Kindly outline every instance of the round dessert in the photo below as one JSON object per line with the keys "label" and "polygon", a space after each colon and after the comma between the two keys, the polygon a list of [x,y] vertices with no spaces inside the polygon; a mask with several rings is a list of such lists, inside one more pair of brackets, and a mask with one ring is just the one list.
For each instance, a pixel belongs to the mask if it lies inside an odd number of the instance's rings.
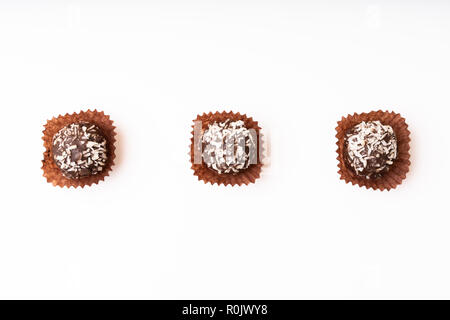
{"label": "round dessert", "polygon": [[86,122],[80,122],[67,125],[54,135],[52,143],[52,148],[53,158],[56,164],[60,169],[65,177],[71,179],[78,179],[98,174],[105,168],[107,157],[107,141],[100,129],[94,124]]}
{"label": "round dessert", "polygon": [[240,120],[236,121],[227,120],[224,122],[209,124],[207,129],[203,133],[201,140],[202,146],[202,157],[207,167],[215,171],[220,174],[236,174],[246,169],[252,164],[256,163],[257,152],[256,141],[256,134],[244,126],[244,122]]}
{"label": "round dessert", "polygon": [[363,121],[347,131],[345,139],[344,150],[344,157],[346,165],[357,175],[370,179],[375,179],[381,177],[393,164],[397,157],[397,139],[392,127],[388,125],[384,125],[379,121],[371,121],[365,122]]}

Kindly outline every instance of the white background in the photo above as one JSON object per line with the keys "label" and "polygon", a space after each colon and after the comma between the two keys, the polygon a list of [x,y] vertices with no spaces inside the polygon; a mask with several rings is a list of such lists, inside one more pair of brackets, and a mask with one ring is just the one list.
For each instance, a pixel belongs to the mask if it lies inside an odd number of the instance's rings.
{"label": "white background", "polygon": [[[41,1],[0,1],[0,83],[1,135],[0,168],[0,298],[77,298],[200,299],[403,298],[450,298],[450,242],[448,121],[450,102],[450,2],[443,1]],[[338,177],[334,135],[337,120],[349,113],[381,109],[398,111],[405,117],[412,133],[410,174],[398,189],[386,193],[344,184]],[[253,116],[264,129],[271,147],[270,162],[256,184],[246,187],[221,187],[202,184],[192,174],[188,156],[191,122],[199,112],[231,110]],[[83,189],[62,189],[46,183],[41,171],[43,125],[54,116],[96,107],[110,115],[118,127],[117,164],[110,178],[99,185]]]}

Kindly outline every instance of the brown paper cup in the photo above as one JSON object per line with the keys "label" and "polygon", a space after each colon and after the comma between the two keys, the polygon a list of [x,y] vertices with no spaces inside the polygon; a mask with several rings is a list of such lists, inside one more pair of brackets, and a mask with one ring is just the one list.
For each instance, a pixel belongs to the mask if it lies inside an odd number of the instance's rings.
{"label": "brown paper cup", "polygon": [[[109,116],[101,112],[88,110],[78,113],[62,115],[47,121],[43,135],[44,145],[45,149],[42,170],[43,168],[43,175],[47,180],[47,182],[51,183],[55,186],[66,187],[79,187],[90,186],[104,180],[105,177],[108,176],[114,163],[115,155],[115,134],[113,123]],[[105,167],[101,173],[79,179],[71,179],[64,177],[61,171],[54,162],[52,151],[52,143],[53,137],[59,130],[68,125],[77,122],[89,122],[95,124],[101,129],[107,140],[108,150],[108,158]]]}
{"label": "brown paper cup", "polygon": [[[406,177],[407,172],[409,171],[410,159],[409,149],[410,133],[404,118],[399,114],[392,112],[374,111],[369,113],[355,114],[344,117],[338,123],[336,130],[337,143],[338,163],[340,179],[353,185],[357,184],[361,187],[371,188],[375,190],[386,190],[395,189]],[[348,168],[344,160],[344,151],[345,137],[347,130],[353,127],[363,121],[375,121],[378,120],[385,125],[391,126],[395,133],[397,140],[398,155],[394,163],[390,168],[382,177],[375,179],[368,179],[356,175],[352,169]]]}
{"label": "brown paper cup", "polygon": [[216,122],[223,122],[227,120],[235,121],[242,120],[248,129],[254,129],[257,134],[257,164],[251,164],[247,169],[235,174],[220,174],[213,170],[207,167],[206,163],[195,164],[194,159],[194,151],[195,147],[194,130],[192,132],[190,152],[192,167],[195,176],[196,176],[206,184],[207,183],[222,185],[240,186],[254,183],[260,176],[262,165],[262,159],[260,158],[261,138],[260,127],[258,126],[258,122],[254,121],[251,117],[249,118],[244,114],[229,112],[220,112],[198,115],[194,122],[198,121],[202,121],[202,131],[206,130],[209,124]]}

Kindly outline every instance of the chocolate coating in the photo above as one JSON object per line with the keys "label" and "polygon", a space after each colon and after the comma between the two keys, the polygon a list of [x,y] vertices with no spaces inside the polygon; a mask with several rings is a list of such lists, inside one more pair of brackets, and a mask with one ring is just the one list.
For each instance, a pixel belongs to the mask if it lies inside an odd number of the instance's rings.
{"label": "chocolate coating", "polygon": [[56,164],[61,170],[64,176],[70,179],[78,179],[98,174],[104,169],[107,159],[107,141],[101,130],[94,124],[86,122],[80,122],[71,124],[63,128],[53,136],[52,148],[53,158]]}
{"label": "chocolate coating", "polygon": [[208,167],[220,174],[236,174],[246,169],[252,164],[256,163],[257,149],[257,137],[255,132],[246,128],[243,121],[234,121],[226,120],[225,122],[209,124],[207,129],[203,132],[201,141],[202,143],[202,154],[203,160]]}
{"label": "chocolate coating", "polygon": [[344,159],[346,164],[356,175],[364,177],[367,179],[375,179],[380,177],[389,170],[397,157],[397,140],[392,127],[383,124],[379,121],[370,121],[368,122],[362,122],[347,131],[344,147]]}

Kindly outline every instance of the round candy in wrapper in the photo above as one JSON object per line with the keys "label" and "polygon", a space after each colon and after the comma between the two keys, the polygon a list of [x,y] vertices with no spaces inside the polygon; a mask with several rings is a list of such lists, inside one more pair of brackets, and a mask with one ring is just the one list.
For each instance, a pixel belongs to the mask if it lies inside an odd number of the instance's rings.
{"label": "round candy in wrapper", "polygon": [[356,175],[364,177],[367,179],[375,179],[383,176],[395,162],[397,157],[397,140],[394,132],[391,126],[384,125],[379,121],[373,121],[365,122],[363,121],[347,131],[345,138],[344,153],[344,158],[346,166],[351,168]]}
{"label": "round candy in wrapper", "polygon": [[393,112],[378,111],[367,113],[349,115],[338,122],[337,132],[338,158],[339,173],[342,180],[376,190],[388,190],[396,188],[406,178],[406,174],[409,170],[410,160],[409,150],[410,134],[404,118]]}
{"label": "round candy in wrapper", "polygon": [[52,148],[53,159],[62,172],[64,176],[70,179],[78,179],[98,174],[104,169],[107,159],[107,141],[100,129],[94,124],[86,122],[73,123],[63,128],[53,137]]}
{"label": "round candy in wrapper", "polygon": [[260,176],[262,165],[260,157],[260,128],[257,122],[252,119],[238,113],[229,112],[201,114],[194,121],[191,143],[191,152],[190,152],[192,167],[196,176],[205,183],[231,185],[247,185],[256,181]]}
{"label": "round candy in wrapper", "polygon": [[103,180],[109,173],[114,165],[115,153],[115,128],[109,117],[102,112],[88,110],[85,112],[75,113],[71,115],[59,116],[48,121],[45,127],[43,139],[45,148],[43,164],[44,177],[51,183],[56,186],[65,187],[80,187],[89,186]]}

